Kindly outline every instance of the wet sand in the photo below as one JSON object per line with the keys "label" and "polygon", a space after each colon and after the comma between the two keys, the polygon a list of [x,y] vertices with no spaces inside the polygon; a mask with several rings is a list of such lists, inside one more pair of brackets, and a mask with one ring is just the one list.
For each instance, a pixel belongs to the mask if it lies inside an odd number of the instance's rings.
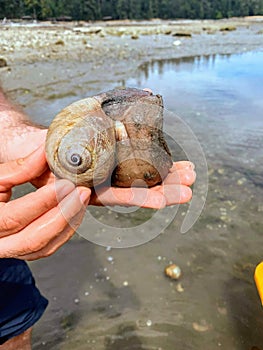
{"label": "wet sand", "polygon": [[[36,327],[34,334],[34,349],[68,350],[73,348],[102,350],[147,349],[164,350],[185,349],[223,349],[249,350],[254,346],[262,347],[262,312],[253,280],[253,269],[262,257],[262,222],[261,179],[259,185],[249,181],[244,169],[236,169],[218,159],[209,159],[209,191],[205,209],[199,220],[186,235],[181,235],[180,228],[188,206],[180,206],[175,220],[154,240],[137,248],[121,249],[107,249],[89,242],[77,235],[57,253],[47,259],[30,263],[41,291],[50,299],[49,308]],[[71,24],[41,28],[26,28],[0,27],[2,54],[8,65],[0,69],[0,80],[11,97],[23,106],[33,120],[48,125],[56,112],[69,102],[100,91],[124,84],[143,63],[157,59],[188,57],[221,53],[230,54],[263,48],[262,22],[260,18],[214,21],[147,22],[136,24],[128,22],[118,23],[98,23],[81,27]],[[125,224],[125,218],[107,209],[92,208],[94,216],[105,222],[117,225]],[[164,267],[171,262],[179,264],[183,271],[182,279],[177,282],[168,280],[163,273]],[[139,214],[129,217],[129,225],[136,225],[150,213],[142,210]]]}

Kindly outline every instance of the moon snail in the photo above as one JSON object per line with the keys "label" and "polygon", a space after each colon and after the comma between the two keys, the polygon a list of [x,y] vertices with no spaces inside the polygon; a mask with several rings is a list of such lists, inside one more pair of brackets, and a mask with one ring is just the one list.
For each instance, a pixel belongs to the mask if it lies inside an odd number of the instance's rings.
{"label": "moon snail", "polygon": [[75,184],[90,187],[98,185],[111,178],[111,185],[123,187],[138,186],[152,186],[158,184],[166,177],[172,164],[171,154],[163,135],[163,101],[161,95],[154,95],[150,92],[131,88],[113,90],[75,102],[63,109],[54,119],[49,127],[46,139],[46,153],[47,161],[51,170],[57,177],[69,179]]}

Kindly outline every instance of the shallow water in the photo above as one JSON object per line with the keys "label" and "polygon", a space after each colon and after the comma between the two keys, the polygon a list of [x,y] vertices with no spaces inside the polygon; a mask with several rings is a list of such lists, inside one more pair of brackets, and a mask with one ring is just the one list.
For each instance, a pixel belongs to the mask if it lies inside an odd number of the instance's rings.
{"label": "shallow water", "polygon": [[263,67],[262,69],[263,52],[251,52],[244,54],[207,56],[184,58],[180,60],[172,60],[152,62],[142,66],[138,73],[138,78],[129,79],[126,85],[142,86],[149,86],[165,97],[165,104],[167,109],[175,112],[184,119],[198,136],[208,155],[223,157],[226,152],[230,156],[239,156],[239,160],[253,162],[261,155],[256,151],[261,151],[263,131],[262,115],[263,103],[262,95]]}
{"label": "shallow water", "polygon": [[[263,257],[262,245],[263,179],[262,151],[263,139],[262,106],[263,52],[253,52],[240,55],[196,57],[184,59],[153,62],[141,66],[131,78],[126,81],[126,86],[148,87],[163,95],[166,110],[165,130],[176,139],[180,132],[191,146],[188,152],[172,143],[175,159],[187,153],[196,164],[198,177],[203,172],[196,156],[204,156],[208,166],[209,190],[202,215],[188,232],[183,235],[179,232],[189,205],[171,209],[177,214],[170,219],[170,212],[164,211],[160,213],[159,221],[167,221],[162,233],[148,243],[133,248],[111,249],[96,245],[78,236],[47,260],[31,263],[42,292],[50,299],[49,308],[37,326],[34,335],[34,349],[93,349],[97,350],[140,349],[168,350],[181,349],[212,349],[250,350],[254,345],[263,350],[263,323],[262,310],[253,279],[254,268]],[[151,224],[152,212],[147,210],[123,213],[117,208],[91,208],[91,214],[102,226],[90,225],[90,221],[85,221],[79,230],[80,234],[95,240],[101,236],[106,239],[107,227],[136,227],[146,221]],[[163,269],[171,262],[176,262],[181,268],[183,273],[180,281],[172,281],[164,276]],[[71,102],[76,96],[64,97],[46,101],[45,110],[54,111]],[[27,110],[32,114],[38,108],[32,103]],[[205,154],[196,153],[198,140]],[[116,86],[117,82],[107,82],[106,88]],[[197,138],[192,144],[190,139],[192,131]],[[197,196],[206,193],[197,186]],[[90,91],[97,89],[95,84],[89,84]],[[207,184],[198,179],[205,188]],[[79,76],[79,85],[84,77]]]}

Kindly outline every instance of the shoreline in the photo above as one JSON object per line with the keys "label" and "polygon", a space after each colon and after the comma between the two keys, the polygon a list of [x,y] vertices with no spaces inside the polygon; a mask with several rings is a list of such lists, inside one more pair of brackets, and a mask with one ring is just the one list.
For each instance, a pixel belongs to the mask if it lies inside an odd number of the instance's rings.
{"label": "shoreline", "polygon": [[[61,67],[71,72],[71,80],[75,73],[90,71],[91,82],[101,80],[103,88],[103,77],[116,82],[131,76],[133,71],[143,64],[150,61],[207,55],[240,53],[263,48],[263,33],[262,28],[263,18],[251,18],[238,18],[218,20],[207,20],[169,21],[157,20],[140,22],[138,26],[134,21],[106,22],[96,22],[89,25],[81,23],[76,27],[75,22],[45,27],[41,26],[0,26],[1,38],[0,44],[1,56],[4,62],[0,70],[0,81],[4,89],[11,94],[11,98],[18,99],[24,94],[23,90],[35,91],[40,86],[48,86],[61,79],[58,74],[54,74]],[[46,97],[45,92],[38,94],[38,98]],[[85,65],[84,71],[80,68]],[[32,75],[27,73],[32,71]]]}

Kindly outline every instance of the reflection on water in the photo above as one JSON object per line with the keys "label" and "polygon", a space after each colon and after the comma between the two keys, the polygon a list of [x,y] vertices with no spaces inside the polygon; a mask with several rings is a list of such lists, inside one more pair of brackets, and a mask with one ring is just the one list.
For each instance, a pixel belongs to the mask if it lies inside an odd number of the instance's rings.
{"label": "reflection on water", "polygon": [[232,160],[237,157],[244,163],[250,162],[254,165],[259,162],[263,143],[263,125],[262,120],[263,100],[262,96],[263,66],[263,52],[252,53],[236,55],[217,55],[183,58],[178,60],[154,61],[141,66],[136,76],[128,81],[126,85],[142,86],[148,86],[165,97],[165,105],[167,109],[175,112],[187,122],[199,138],[208,155],[222,158],[226,152]]}

